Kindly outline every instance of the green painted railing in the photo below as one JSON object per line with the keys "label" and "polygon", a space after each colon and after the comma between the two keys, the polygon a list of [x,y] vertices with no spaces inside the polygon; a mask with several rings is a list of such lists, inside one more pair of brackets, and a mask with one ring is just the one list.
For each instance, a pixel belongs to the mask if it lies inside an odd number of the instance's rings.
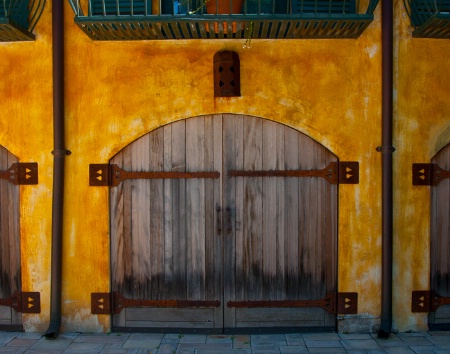
{"label": "green painted railing", "polygon": [[34,40],[34,36],[32,32],[42,14],[45,4],[45,0],[0,0],[0,42],[19,41],[30,41]]}
{"label": "green painted railing", "polygon": [[415,28],[413,32],[413,37],[430,38],[450,38],[450,0],[404,0],[405,7],[411,20],[411,25]]}
{"label": "green painted railing", "polygon": [[357,38],[370,25],[374,17],[373,13],[379,0],[243,0],[238,4],[238,0],[86,0],[81,5],[80,0],[69,0],[75,13],[75,22],[92,40],[154,40],[177,39],[251,39],[255,38],[282,39],[317,38]]}

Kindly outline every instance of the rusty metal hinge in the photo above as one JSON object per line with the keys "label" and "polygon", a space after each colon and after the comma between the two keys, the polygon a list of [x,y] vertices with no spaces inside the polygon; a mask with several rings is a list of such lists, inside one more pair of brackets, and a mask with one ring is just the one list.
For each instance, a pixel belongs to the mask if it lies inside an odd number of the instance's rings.
{"label": "rusty metal hinge", "polygon": [[440,295],[436,292],[432,290],[428,290],[424,291],[412,291],[412,304],[411,306],[412,312],[434,312],[441,306],[446,305],[450,305],[450,297],[445,297]]}
{"label": "rusty metal hinge", "polygon": [[4,171],[0,171],[0,178],[8,181],[15,185],[31,185],[38,184],[38,163],[13,163],[8,169]]}
{"label": "rusty metal hinge", "polygon": [[160,300],[138,299],[129,299],[116,292],[110,293],[91,293],[91,310],[92,314],[119,314],[124,308],[131,307],[155,307],[162,308],[166,307],[173,308],[195,308],[199,307],[206,308],[220,307],[220,301],[216,300],[209,301],[201,300]]}
{"label": "rusty metal hinge", "polygon": [[430,186],[434,186],[440,183],[443,179],[450,178],[450,172],[443,169],[436,164],[430,163],[414,163],[412,166],[412,179],[413,185]]}
{"label": "rusty metal hinge", "polygon": [[0,306],[7,306],[13,308],[16,312],[29,313],[41,313],[40,296],[40,292],[24,292],[18,291],[8,298],[0,298]]}

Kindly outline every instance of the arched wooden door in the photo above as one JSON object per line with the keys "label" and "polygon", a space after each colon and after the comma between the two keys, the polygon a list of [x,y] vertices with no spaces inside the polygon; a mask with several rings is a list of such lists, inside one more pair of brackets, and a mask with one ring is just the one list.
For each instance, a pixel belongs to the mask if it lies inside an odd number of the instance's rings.
{"label": "arched wooden door", "polygon": [[124,308],[113,317],[113,327],[118,330],[133,328],[207,329],[218,332],[224,329],[274,327],[335,327],[335,315],[305,300],[322,300],[337,289],[337,186],[320,177],[286,176],[287,171],[322,169],[338,159],[321,145],[301,133],[283,125],[256,117],[223,114],[186,119],[157,129],[134,142],[112,159],[111,163],[124,170],[164,172],[158,174],[146,175],[145,179],[128,179],[111,189],[111,234],[112,290]]}
{"label": "arched wooden door", "polygon": [[[446,178],[431,186],[431,252],[430,256],[431,262],[431,290],[443,297],[450,297],[450,197],[450,179]],[[450,305],[445,305],[437,308],[435,312],[430,312],[429,319],[430,328],[450,328]],[[434,156],[431,164],[435,164],[445,171],[450,171],[450,143]]]}
{"label": "arched wooden door", "polygon": [[[19,210],[19,186],[13,184],[9,181],[4,179],[0,179],[0,298],[10,298],[17,291],[21,290],[20,251]],[[15,311],[12,307],[6,306],[0,306],[0,330],[4,329],[9,330],[20,330],[22,322],[21,314]],[[2,146],[0,146],[0,171],[7,171],[13,163],[17,163],[18,159]]]}

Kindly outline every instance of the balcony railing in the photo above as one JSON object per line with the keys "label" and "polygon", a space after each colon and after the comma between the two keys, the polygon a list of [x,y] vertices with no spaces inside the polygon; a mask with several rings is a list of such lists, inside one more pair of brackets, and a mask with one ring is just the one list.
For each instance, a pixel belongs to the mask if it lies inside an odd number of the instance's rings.
{"label": "balcony railing", "polygon": [[411,20],[411,24],[415,28],[413,32],[413,37],[430,38],[450,38],[450,0],[404,0],[406,9]]}
{"label": "balcony railing", "polygon": [[31,41],[35,38],[32,32],[38,21],[41,15],[45,5],[45,0],[0,0],[0,42],[21,41]]}
{"label": "balcony railing", "polygon": [[75,22],[92,40],[156,40],[179,39],[256,39],[260,38],[273,39],[329,38],[358,38],[374,19],[373,13],[379,0],[241,0],[242,4],[237,0],[69,0],[75,13]]}

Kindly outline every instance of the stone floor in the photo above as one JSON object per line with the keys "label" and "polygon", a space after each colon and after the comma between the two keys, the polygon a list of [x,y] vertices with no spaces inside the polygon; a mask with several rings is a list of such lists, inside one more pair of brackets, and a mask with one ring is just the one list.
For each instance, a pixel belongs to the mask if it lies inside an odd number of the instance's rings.
{"label": "stone floor", "polygon": [[135,354],[227,354],[318,353],[415,353],[419,354],[444,353],[450,354],[450,332],[434,332],[393,334],[387,339],[378,339],[376,335],[364,334],[306,333],[263,335],[204,335],[120,333],[100,334],[61,333],[56,340],[48,340],[36,333],[0,332],[0,353],[28,354],[85,353],[120,354],[124,353]]}

